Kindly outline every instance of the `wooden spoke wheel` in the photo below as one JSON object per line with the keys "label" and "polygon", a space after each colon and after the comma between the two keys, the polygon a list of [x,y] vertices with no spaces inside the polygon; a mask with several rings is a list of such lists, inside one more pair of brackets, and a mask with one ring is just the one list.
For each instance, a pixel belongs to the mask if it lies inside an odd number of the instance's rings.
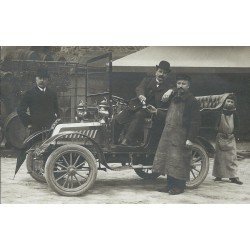
{"label": "wooden spoke wheel", "polygon": [[58,148],[50,154],[45,166],[45,177],[48,184],[51,189],[61,195],[66,196],[76,196],[84,194],[88,190],[89,190],[94,183],[97,175],[97,166],[96,161],[92,153],[87,149],[81,146],[72,144],[70,145],[65,145]]}
{"label": "wooden spoke wheel", "polygon": [[194,144],[192,148],[192,158],[190,174],[190,181],[187,182],[186,186],[191,189],[196,188],[204,181],[208,173],[209,169],[209,158],[206,152],[200,145],[196,144]]}

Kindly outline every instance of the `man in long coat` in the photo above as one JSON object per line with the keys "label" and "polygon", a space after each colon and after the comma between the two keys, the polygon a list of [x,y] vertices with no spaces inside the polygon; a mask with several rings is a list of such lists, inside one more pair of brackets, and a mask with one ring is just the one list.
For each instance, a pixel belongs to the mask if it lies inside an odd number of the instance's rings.
{"label": "man in long coat", "polygon": [[[35,86],[26,92],[21,100],[20,104],[17,110],[18,115],[24,126],[29,128],[32,133],[45,129],[49,128],[55,120],[55,119],[59,117],[59,111],[58,107],[57,96],[55,92],[48,88],[48,82],[49,76],[48,72],[46,68],[39,68],[36,73],[36,86]],[[29,109],[29,115],[27,112]]]}
{"label": "man in long coat", "polygon": [[238,128],[238,122],[236,112],[235,97],[231,95],[227,97],[223,106],[222,112],[219,113],[218,120],[217,124],[218,124],[217,128],[218,132],[216,137],[215,154],[213,170],[213,176],[216,177],[214,181],[220,181],[224,178],[229,178],[231,182],[240,185],[244,183],[239,180],[237,169],[238,171],[236,148],[236,143],[234,133]]}
{"label": "man in long coat", "polygon": [[[149,76],[145,77],[141,83],[137,87],[135,91],[139,102],[144,103],[144,106],[150,104],[158,108],[163,105],[162,99],[168,98],[171,93],[174,86],[171,82],[167,81],[167,77],[170,72],[170,64],[166,61],[161,61],[156,67],[156,71],[155,76]],[[138,136],[142,130],[144,123],[144,119],[150,116],[146,109],[140,107],[136,110],[126,109],[120,114],[116,117],[116,121],[120,124],[127,124],[127,130],[123,140],[121,144],[124,145],[133,145],[138,137]]]}
{"label": "man in long coat", "polygon": [[186,181],[188,181],[190,177],[191,161],[192,154],[191,147],[199,130],[200,122],[200,111],[198,102],[189,90],[191,80],[188,76],[182,75],[177,77],[177,90],[173,92],[169,99],[170,105],[166,115],[160,110],[153,107],[149,107],[152,113],[156,113],[157,116],[165,117],[165,125],[155,156],[153,164],[153,172],[159,173],[162,175],[167,175],[167,186],[158,191],[167,192],[171,195],[176,195],[184,192],[186,185]]}

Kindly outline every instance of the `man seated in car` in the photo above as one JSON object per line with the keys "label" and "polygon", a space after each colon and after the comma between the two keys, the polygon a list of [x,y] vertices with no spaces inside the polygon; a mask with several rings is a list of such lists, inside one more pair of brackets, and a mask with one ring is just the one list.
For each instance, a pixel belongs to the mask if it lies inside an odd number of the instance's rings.
{"label": "man seated in car", "polygon": [[161,101],[169,97],[173,90],[174,84],[170,83],[167,79],[168,75],[170,72],[170,64],[166,61],[161,61],[156,67],[155,76],[148,76],[144,78],[135,91],[138,98],[142,104],[138,109],[134,109],[130,107],[122,112],[116,117],[116,121],[120,124],[125,125],[127,128],[126,133],[121,143],[123,145],[137,145],[140,137],[140,133],[143,131],[144,119],[150,117],[150,113],[142,106],[146,107],[146,105],[150,104],[158,108],[163,107],[164,103]]}

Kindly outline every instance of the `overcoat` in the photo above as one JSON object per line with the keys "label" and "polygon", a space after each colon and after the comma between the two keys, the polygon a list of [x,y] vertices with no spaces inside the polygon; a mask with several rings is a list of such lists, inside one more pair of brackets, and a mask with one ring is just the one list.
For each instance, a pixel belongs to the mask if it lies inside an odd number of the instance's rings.
{"label": "overcoat", "polygon": [[[42,91],[36,86],[26,92],[21,100],[19,107],[17,108],[17,112],[21,120],[25,127],[32,124],[32,133],[41,129],[50,127],[56,118],[59,117],[59,111],[58,106],[57,97],[56,93],[47,87],[45,92]],[[30,114],[27,113],[28,108]]]}

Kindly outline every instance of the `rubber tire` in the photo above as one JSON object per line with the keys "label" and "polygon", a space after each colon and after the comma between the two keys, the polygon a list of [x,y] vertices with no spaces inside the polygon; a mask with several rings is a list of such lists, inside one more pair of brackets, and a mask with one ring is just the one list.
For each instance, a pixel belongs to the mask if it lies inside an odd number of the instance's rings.
{"label": "rubber tire", "polygon": [[4,138],[4,134],[1,126],[0,127],[0,145],[1,143],[2,142]]}
{"label": "rubber tire", "polygon": [[205,162],[204,166],[202,166],[201,171],[199,175],[196,179],[192,181],[188,181],[186,184],[186,187],[189,189],[194,189],[198,187],[205,179],[207,176],[209,169],[209,158],[207,153],[204,148],[197,144],[195,144],[191,147],[193,148],[197,148],[200,151],[203,156],[203,159]]}
{"label": "rubber tire", "polygon": [[[92,153],[87,149],[82,146],[73,144],[68,144],[70,145],[65,145],[58,148],[54,151],[51,153],[46,162],[45,167],[45,177],[49,187],[54,191],[59,194],[63,196],[78,196],[82,195],[88,191],[93,185],[96,179],[97,175],[97,167],[96,160]],[[92,171],[91,172],[90,179],[88,179],[87,184],[80,189],[81,190],[73,191],[69,192],[64,190],[57,186],[54,182],[52,177],[52,173],[54,166],[55,161],[59,155],[67,152],[68,151],[76,151],[82,154],[89,165]]]}
{"label": "rubber tire", "polygon": [[[46,183],[46,179],[45,179],[44,175],[38,175],[35,171],[34,173],[32,165],[33,163],[33,151],[32,151],[28,153],[26,157],[26,167],[31,177],[37,181],[41,183]],[[35,147],[40,145],[41,143],[42,142],[38,143],[31,148],[35,148]]]}
{"label": "rubber tire", "polygon": [[149,174],[144,172],[143,169],[134,169],[134,170],[138,176],[144,179],[151,180],[157,179],[160,175],[161,174],[155,173],[153,173]]}

